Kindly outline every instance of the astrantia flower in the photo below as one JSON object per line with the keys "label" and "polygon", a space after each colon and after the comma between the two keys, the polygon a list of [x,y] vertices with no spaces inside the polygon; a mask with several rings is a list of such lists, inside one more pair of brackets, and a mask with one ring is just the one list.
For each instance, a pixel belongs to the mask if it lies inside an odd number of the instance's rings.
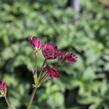
{"label": "astrantia flower", "polygon": [[56,68],[52,68],[48,66],[47,66],[43,69],[45,70],[43,71],[48,73],[48,77],[51,78],[56,78],[60,76],[59,72]]}
{"label": "astrantia flower", "polygon": [[7,85],[0,80],[0,97],[2,97],[6,95],[7,87]]}
{"label": "astrantia flower", "polygon": [[43,46],[42,49],[42,53],[46,60],[47,59],[56,59],[58,55],[58,52],[57,47],[52,44],[47,44]]}
{"label": "astrantia flower", "polygon": [[72,63],[70,62],[75,62],[77,57],[77,56],[71,53],[67,53],[65,57],[65,62]]}
{"label": "astrantia flower", "polygon": [[41,48],[42,46],[42,42],[36,37],[32,37],[28,38],[28,39],[30,43],[34,48],[36,50]]}

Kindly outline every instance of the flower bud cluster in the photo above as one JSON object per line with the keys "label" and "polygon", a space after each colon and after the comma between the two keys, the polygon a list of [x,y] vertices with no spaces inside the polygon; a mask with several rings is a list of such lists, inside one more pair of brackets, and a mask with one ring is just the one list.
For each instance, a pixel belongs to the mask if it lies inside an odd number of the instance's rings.
{"label": "flower bud cluster", "polygon": [[[30,43],[33,47],[35,51],[37,51],[38,54],[38,50],[41,49],[43,55],[46,61],[57,59],[58,60],[57,63],[65,63],[63,62],[71,63],[76,61],[77,56],[72,53],[67,53],[63,51],[58,50],[56,46],[55,45],[50,43],[45,44],[41,44],[43,43],[36,37],[31,37],[28,39]],[[44,73],[45,72],[46,72],[49,78],[56,78],[60,76],[60,74],[56,67],[57,67],[57,65],[53,67],[51,67],[47,65],[43,68]]]}

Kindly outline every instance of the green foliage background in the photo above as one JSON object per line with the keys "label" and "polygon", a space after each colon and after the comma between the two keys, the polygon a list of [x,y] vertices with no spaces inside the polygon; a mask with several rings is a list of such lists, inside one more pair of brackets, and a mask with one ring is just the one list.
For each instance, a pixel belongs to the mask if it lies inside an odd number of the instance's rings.
{"label": "green foliage background", "polygon": [[[78,61],[74,64],[66,64],[63,66],[59,67],[62,76],[58,79],[54,79],[46,82],[37,92],[37,94],[31,109],[93,109],[109,109],[109,9],[105,7],[97,0],[81,0],[81,13],[79,14],[75,13],[71,8],[67,6],[67,0],[20,0],[0,0],[0,79],[4,80],[8,85],[8,98],[11,104],[19,109],[25,109],[25,105],[29,102],[28,101],[31,91],[32,77],[31,69],[34,64],[34,55],[32,49],[28,43],[27,38],[34,35],[39,37],[43,42],[52,42],[56,44],[59,49],[76,53],[78,56]],[[0,98],[0,109],[6,109],[6,105],[4,100]],[[74,15],[79,16],[79,18],[76,24],[74,24],[73,19]],[[40,61],[38,61],[39,65],[40,65],[42,61],[42,57],[40,55]]]}

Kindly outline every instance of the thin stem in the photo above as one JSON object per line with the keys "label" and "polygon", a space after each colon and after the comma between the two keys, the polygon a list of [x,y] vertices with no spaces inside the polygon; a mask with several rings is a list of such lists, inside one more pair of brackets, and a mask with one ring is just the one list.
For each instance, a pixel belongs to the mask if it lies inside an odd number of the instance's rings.
{"label": "thin stem", "polygon": [[30,109],[30,107],[32,103],[35,96],[35,95],[37,88],[36,86],[33,90],[30,100],[27,106],[27,109]]}
{"label": "thin stem", "polygon": [[9,108],[10,108],[10,104],[6,96],[4,96],[6,102]]}
{"label": "thin stem", "polygon": [[37,73],[37,54],[35,57],[35,73]]}
{"label": "thin stem", "polygon": [[41,72],[42,72],[44,66],[46,62],[46,59],[45,59],[42,65],[40,73]]}
{"label": "thin stem", "polygon": [[49,78],[46,77],[48,77],[47,73],[45,74],[44,74],[43,78],[41,80],[41,84]]}
{"label": "thin stem", "polygon": [[43,69],[44,66],[46,62],[46,59],[45,59],[42,65],[38,79],[38,83],[40,81]]}
{"label": "thin stem", "polygon": [[37,55],[35,55],[35,63],[33,76],[34,78],[34,82],[36,85],[37,75]]}

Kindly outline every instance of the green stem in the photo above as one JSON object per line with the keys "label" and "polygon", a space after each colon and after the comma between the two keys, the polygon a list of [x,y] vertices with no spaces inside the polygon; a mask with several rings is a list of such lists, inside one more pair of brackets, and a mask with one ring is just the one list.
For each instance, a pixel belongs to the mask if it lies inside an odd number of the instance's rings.
{"label": "green stem", "polygon": [[35,72],[36,74],[37,72],[37,56],[35,56],[35,62],[36,60],[35,64],[35,69],[36,67]]}
{"label": "green stem", "polygon": [[47,80],[48,75],[46,73],[41,80],[40,84],[41,84],[45,81]]}
{"label": "green stem", "polygon": [[38,83],[40,81],[43,69],[44,66],[46,62],[46,59],[45,59],[42,65],[38,79]]}
{"label": "green stem", "polygon": [[33,90],[30,100],[27,106],[27,109],[30,109],[30,107],[32,103],[35,96],[35,95],[37,88],[36,86]]}
{"label": "green stem", "polygon": [[35,85],[36,84],[37,76],[37,56],[35,54],[35,64],[34,69],[35,69],[33,74],[34,80]]}
{"label": "green stem", "polygon": [[9,108],[10,109],[10,107],[11,107],[9,102],[6,96],[4,96],[6,102]]}

